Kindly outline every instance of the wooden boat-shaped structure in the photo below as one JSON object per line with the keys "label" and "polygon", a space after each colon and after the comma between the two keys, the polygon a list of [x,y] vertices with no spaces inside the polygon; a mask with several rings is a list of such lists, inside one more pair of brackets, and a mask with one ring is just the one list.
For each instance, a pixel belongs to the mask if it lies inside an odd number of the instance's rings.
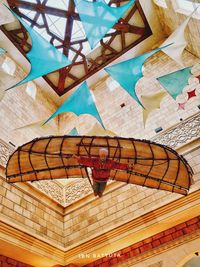
{"label": "wooden boat-shaped structure", "polygon": [[131,163],[135,166],[131,171],[111,170],[110,179],[152,188],[165,190],[186,195],[191,185],[192,171],[186,160],[175,151],[170,148],[150,141],[128,138],[101,136],[49,136],[51,137],[38,138],[21,146],[11,155],[7,164],[6,173],[7,181],[11,183],[20,182],[35,181],[64,178],[88,178],[88,168],[79,165],[76,159],[72,158],[72,155],[79,155],[89,157],[98,157],[99,149],[103,147],[108,149],[109,154],[109,158],[122,163]]}

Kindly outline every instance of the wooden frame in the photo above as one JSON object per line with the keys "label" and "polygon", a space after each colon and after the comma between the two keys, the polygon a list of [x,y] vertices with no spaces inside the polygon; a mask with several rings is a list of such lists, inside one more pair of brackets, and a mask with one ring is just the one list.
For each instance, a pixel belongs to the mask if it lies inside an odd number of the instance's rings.
{"label": "wooden frame", "polygon": [[[54,75],[47,75],[43,77],[59,96],[61,96],[100,70],[127,51],[141,42],[152,34],[151,30],[144,14],[138,0],[136,2],[129,10],[124,17],[119,20],[114,26],[112,32],[108,33],[100,42],[100,46],[97,53],[92,51],[92,55],[84,54],[84,48],[87,43],[87,38],[81,38],[77,41],[73,41],[73,26],[75,22],[80,21],[79,15],[75,11],[75,6],[73,0],[69,1],[68,10],[64,10],[48,6],[48,0],[42,2],[42,4],[37,0],[37,3],[32,3],[27,1],[15,0],[8,0],[8,3],[13,10],[26,21],[30,23],[33,28],[45,29],[50,38],[50,42],[57,48],[62,50],[63,54],[69,56],[71,52],[75,54],[70,58],[72,64],[55,72]],[[28,35],[25,29],[21,26],[11,30],[5,25],[0,27],[7,36],[23,54],[27,53],[31,48],[31,44],[28,41]],[[49,14],[55,16],[62,18],[66,18],[65,32],[64,39],[61,38],[51,31],[46,18]],[[117,6],[124,4],[125,0],[110,0],[109,5],[114,4]],[[22,10],[28,10],[36,12],[34,18],[31,18],[23,13]],[[134,16],[139,16],[141,21],[141,26],[134,25]],[[39,16],[43,23],[39,22]],[[53,78],[57,75],[56,79]],[[60,43],[56,45],[55,43]]]}

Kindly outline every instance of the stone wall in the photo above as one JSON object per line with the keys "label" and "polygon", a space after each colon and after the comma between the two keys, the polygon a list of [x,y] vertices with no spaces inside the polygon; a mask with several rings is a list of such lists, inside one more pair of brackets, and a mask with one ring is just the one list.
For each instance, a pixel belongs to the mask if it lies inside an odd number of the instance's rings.
{"label": "stone wall", "polygon": [[[64,227],[63,233],[63,219],[62,214],[57,214],[56,212],[25,193],[13,185],[8,184],[2,179],[2,190],[1,204],[2,214],[8,218],[15,218],[15,222],[22,226],[25,225],[25,229],[59,244],[64,244],[65,247],[72,247],[83,241],[94,237],[142,215],[180,197],[180,196],[166,192],[154,190],[132,185],[121,185],[119,189],[113,189],[102,198],[93,200],[88,205],[87,203],[71,212],[70,208],[65,210]],[[184,120],[198,111],[199,95],[189,100],[188,105],[185,110],[177,111],[177,104],[169,95],[164,99],[160,110],[153,111],[148,120],[145,130],[143,127],[142,118],[142,109],[121,89],[117,87],[114,91],[110,91],[105,82],[98,85],[94,91],[97,101],[96,103],[105,124],[109,125],[109,129],[120,135],[151,139],[155,137],[154,128],[162,126],[164,131],[180,121],[180,117]],[[145,76],[138,85],[138,89],[141,94],[163,90],[154,77],[179,69],[177,65],[163,53],[151,57],[145,65]],[[189,154],[185,155],[188,159],[196,173],[195,178],[197,183],[191,188],[199,188],[199,174],[198,150],[195,150]],[[187,66],[195,63],[199,60],[185,50],[184,59]],[[83,134],[86,130],[84,116],[79,119],[79,126]],[[125,103],[125,108],[120,107],[121,103]],[[13,114],[10,114],[10,121]]]}
{"label": "stone wall", "polygon": [[[154,190],[132,185],[121,185],[119,189],[113,189],[102,198],[93,200],[88,205],[87,203],[71,212],[70,208],[65,210],[64,227],[64,235],[62,231],[63,223],[62,214],[58,214],[47,207],[43,204],[22,192],[13,185],[9,185],[2,180],[2,213],[8,217],[16,217],[16,221],[21,226],[25,224],[25,229],[29,229],[34,233],[53,241],[57,240],[57,244],[64,244],[65,247],[70,247],[76,245],[81,241],[89,239],[110,230],[117,226],[127,222],[180,197],[180,196],[166,192]],[[166,96],[163,101],[160,110],[155,110],[149,117],[145,129],[143,128],[142,115],[142,109],[119,87],[113,91],[109,91],[105,81],[98,85],[94,91],[97,102],[96,103],[105,125],[109,125],[109,129],[123,136],[127,136],[152,139],[156,136],[154,129],[160,126],[165,130],[180,122],[180,117],[184,120],[198,112],[197,106],[200,98],[199,91],[197,96],[188,101],[188,105],[185,110],[177,111],[177,103],[170,96]],[[162,52],[149,59],[145,65],[145,77],[138,83],[138,91],[142,94],[146,94],[163,90],[154,77],[179,69],[179,67]],[[199,174],[198,150],[195,150],[189,154],[185,155],[188,159],[196,173],[195,178],[197,183],[191,188],[199,189]],[[184,62],[188,66],[197,62],[199,59],[184,51]],[[79,119],[79,126],[82,132],[86,131],[85,120],[86,116]],[[121,103],[126,103],[124,108],[119,107]],[[17,199],[14,204],[12,200]],[[10,121],[13,115],[10,114]]]}
{"label": "stone wall", "polygon": [[[109,78],[96,85],[93,91],[96,101],[96,105],[105,127],[107,129],[119,136],[130,137],[145,139],[151,139],[156,135],[155,128],[162,127],[163,131],[177,124],[181,121],[191,116],[199,111],[198,107],[200,99],[200,84],[197,82],[187,87],[187,91],[191,91],[196,88],[196,96],[187,101],[184,110],[178,110],[178,102],[182,103],[182,102],[187,100],[187,94],[185,90],[182,95],[178,97],[176,102],[170,95],[164,97],[161,103],[160,109],[156,109],[151,112],[146,122],[146,126],[144,126],[142,108],[129,96],[127,92],[118,86],[113,90],[109,86],[107,81],[111,79]],[[136,91],[139,97],[142,95],[148,95],[162,91],[164,91],[164,89],[155,78],[181,69],[182,68],[165,54],[163,52],[159,52],[146,61],[144,71],[144,77],[136,84]],[[79,134],[86,135],[91,130],[95,123],[95,119],[88,115],[82,115],[77,119],[73,116],[67,116],[63,113],[60,117],[65,128],[62,127],[64,133],[68,133],[72,128],[76,126]],[[183,60],[186,67],[189,66],[195,65],[194,71],[196,76],[200,74],[199,59],[190,53],[185,51],[183,55]],[[121,104],[125,104],[125,106],[121,108]]]}
{"label": "stone wall", "polygon": [[[95,198],[91,195],[79,202],[64,209],[54,202],[50,203],[46,201],[46,197],[40,193],[38,199],[34,194],[33,189],[25,190],[21,186],[6,184],[4,178],[0,178],[0,203],[1,219],[4,223],[8,223],[26,232],[53,245],[61,246],[66,249],[71,249],[79,245],[103,234],[164,205],[181,198],[181,196],[167,192],[144,188],[133,185],[120,184],[116,187],[110,186],[101,199]],[[156,110],[151,113],[144,128],[142,117],[142,108],[121,88],[117,87],[113,90],[108,85],[108,78],[95,86],[93,92],[96,99],[96,104],[105,126],[107,128],[120,136],[150,139],[154,139],[158,136],[155,132],[155,128],[162,127],[164,131],[197,113],[200,97],[199,84],[196,96],[188,101],[184,110],[178,110],[178,104],[168,94],[162,101],[160,110]],[[30,122],[37,121],[49,116],[57,108],[43,94],[39,89],[37,103],[27,95],[23,88],[16,88],[7,93],[0,105],[2,111],[0,116],[1,126],[0,137],[8,143],[10,141],[17,145],[25,142],[39,135],[47,135],[45,129],[30,129],[20,133],[13,130]],[[139,96],[164,90],[155,78],[180,69],[178,65],[163,53],[159,53],[153,56],[145,63],[144,76],[138,83],[136,90]],[[96,121],[88,115],[81,116],[78,120],[74,117],[63,114],[59,117],[63,125],[63,133],[67,133],[76,125],[80,134],[87,134]],[[184,155],[193,168],[195,184],[191,188],[191,193],[200,189],[200,150],[198,146],[193,147],[191,143],[191,148]],[[185,66],[189,66],[198,63],[199,58],[184,50],[183,59]],[[175,14],[170,10],[159,11],[169,21],[171,26],[177,26],[170,20]],[[194,20],[190,25],[191,34],[190,38],[192,43],[195,33]],[[9,76],[4,76],[4,85],[8,86]],[[159,258],[154,261],[149,261],[146,266],[159,262]],[[164,26],[168,35],[171,30],[169,26]],[[180,22],[184,20],[184,16],[179,15]],[[191,84],[190,90],[198,85]],[[148,226],[148,222],[144,221],[144,226]],[[57,126],[54,121],[53,130]],[[200,55],[196,49],[195,54]],[[190,129],[194,126],[189,125]]]}
{"label": "stone wall", "polygon": [[[129,97],[125,91],[118,87],[114,91],[110,91],[106,81],[98,84],[93,92],[96,99],[96,104],[106,128],[114,132],[120,136],[150,139],[156,140],[158,143],[161,139],[163,144],[166,144],[166,138],[171,146],[172,141],[180,146],[199,136],[199,111],[198,107],[200,98],[199,89],[197,91],[197,96],[191,99],[187,102],[185,110],[178,110],[178,102],[174,101],[172,97],[168,95],[162,101],[160,110],[156,110],[151,113],[144,128],[142,120],[142,109],[133,99]],[[109,191],[102,199],[97,199],[72,211],[66,208],[66,212],[64,228],[65,234],[65,246],[71,247],[94,237],[144,214],[173,201],[181,196],[167,192],[144,188],[137,186],[124,184],[118,189]],[[180,69],[180,67],[164,53],[161,52],[151,57],[145,64],[144,77],[138,82],[137,89],[138,95],[153,93],[164,90],[155,78]],[[200,187],[199,166],[199,158],[200,150],[197,149],[185,155],[195,172],[195,185],[192,186],[191,191],[196,190]],[[163,136],[173,125],[177,125],[176,131],[174,131],[176,138],[181,138],[184,132],[185,136],[182,143],[177,142],[177,140],[173,140],[173,135],[169,134],[167,138],[157,136],[154,129],[161,126],[163,129]],[[81,134],[85,134],[94,122],[89,116],[85,115],[78,119],[78,129]],[[183,56],[183,60],[186,66],[190,66],[198,62],[199,59],[185,51]],[[197,122],[194,127],[189,123],[185,128],[181,126],[181,121],[185,121],[196,113],[197,115]],[[190,133],[189,129],[197,129],[193,137],[189,137]],[[125,107],[120,107],[121,103],[125,103]],[[69,120],[71,126],[74,120]],[[196,88],[196,84],[190,87]],[[87,119],[87,125],[84,123]],[[179,123],[181,129],[179,132]],[[191,159],[195,157],[195,161]]]}
{"label": "stone wall", "polygon": [[[182,197],[180,195],[154,189],[150,189],[134,185],[130,185],[124,184],[119,188],[110,192],[105,193],[103,198],[94,200],[89,203],[84,205],[69,213],[66,207],[66,213],[64,225],[65,239],[65,247],[76,245],[106,232],[116,227],[156,209],[164,205]],[[194,179],[195,183],[191,187],[190,193],[200,188],[200,148],[197,148],[192,151],[184,155],[195,172]]]}
{"label": "stone wall", "polygon": [[[37,90],[35,99],[26,93],[26,88],[27,84],[25,84],[8,90],[3,98],[0,102],[0,125],[1,123],[0,139],[4,140],[7,143],[12,142],[16,147],[29,141],[36,137],[56,134],[58,129],[57,126],[57,120],[54,120],[46,126],[41,127],[42,121],[46,119],[56,110],[56,106],[51,99],[50,100],[46,94],[45,96],[44,90],[37,86]],[[0,92],[6,89],[20,81],[25,75],[25,73],[21,67],[16,64],[16,70],[13,76],[5,73],[2,67],[2,65],[7,55],[10,59],[10,56],[8,52],[5,56],[0,56]],[[29,124],[33,124],[32,126],[26,127],[19,129],[18,128],[29,125]]]}
{"label": "stone wall", "polygon": [[0,177],[0,203],[1,221],[5,222],[19,229],[23,232],[31,234],[43,239],[48,240],[48,242],[58,245],[63,245],[63,217],[62,213],[57,211],[55,202],[50,204],[46,203],[46,196],[39,193],[37,197],[34,197],[34,193],[28,193],[31,187],[27,187],[26,191],[19,186],[7,183],[3,177]]}

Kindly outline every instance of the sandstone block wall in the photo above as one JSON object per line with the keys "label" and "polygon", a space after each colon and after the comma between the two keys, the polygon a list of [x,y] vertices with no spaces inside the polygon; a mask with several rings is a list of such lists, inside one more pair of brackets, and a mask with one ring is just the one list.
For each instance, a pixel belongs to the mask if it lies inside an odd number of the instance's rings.
{"label": "sandstone block wall", "polygon": [[1,216],[2,220],[20,227],[21,230],[29,233],[34,234],[58,245],[63,245],[63,218],[62,214],[58,213],[52,206],[45,204],[45,202],[42,198],[38,199],[34,197],[30,194],[21,190],[15,185],[9,184],[3,179],[5,178],[0,177],[0,208]]}
{"label": "sandstone block wall", "polygon": [[[111,78],[108,77],[106,80],[98,84],[93,91],[94,96],[96,100],[96,105],[105,127],[107,129],[119,136],[149,139],[153,138],[156,134],[155,129],[162,126],[163,131],[198,112],[199,110],[198,106],[200,101],[200,83],[188,85],[181,95],[177,97],[176,101],[168,94],[163,99],[160,106],[160,109],[155,109],[150,113],[145,126],[143,122],[143,109],[134,99],[130,97],[128,93],[119,86],[114,89],[110,88],[108,82]],[[138,81],[136,88],[136,92],[140,98],[141,95],[150,95],[165,90],[156,79],[156,78],[181,69],[184,68],[177,64],[163,52],[159,52],[146,61],[144,67],[144,77]],[[96,122],[94,118],[88,115],[82,115],[77,118],[74,115],[68,116],[61,114],[62,124],[66,126],[62,128],[64,133],[68,133],[73,127],[77,127],[79,134],[86,135],[92,128]],[[195,76],[200,75],[199,58],[195,57],[189,51],[184,51],[183,56],[183,60],[185,67],[194,66],[193,71]],[[187,101],[187,95],[186,91],[191,91],[196,89],[196,96]],[[185,110],[178,110],[178,104],[186,101]],[[121,103],[126,106],[121,107]]]}
{"label": "sandstone block wall", "polygon": [[[16,147],[29,141],[36,137],[56,134],[58,129],[57,126],[57,119],[52,121],[47,125],[43,127],[40,127],[41,121],[46,119],[56,110],[56,106],[54,102],[45,94],[43,89],[36,85],[37,89],[35,99],[28,95],[26,91],[27,83],[26,84],[16,87],[12,89],[8,90],[3,98],[0,102],[0,125],[1,123],[0,139],[4,140],[7,143],[12,142]],[[16,63],[16,70],[13,76],[6,74],[3,70],[2,65],[6,56],[0,56],[0,90],[2,91],[17,83],[26,75],[24,71]],[[18,129],[18,128],[26,126],[33,123],[38,123],[35,125],[33,125],[26,128]],[[10,59],[10,54],[6,54]]]}
{"label": "sandstone block wall", "polygon": [[[144,214],[182,197],[181,195],[171,193],[154,189],[150,189],[134,185],[123,184],[119,189],[117,189],[112,192],[105,193],[103,198],[98,198],[78,209],[68,213],[66,208],[66,215],[64,219],[65,246],[68,247],[83,241],[97,236]],[[198,147],[197,149],[185,155],[185,157],[195,172],[194,179],[195,183],[191,187],[190,192],[196,191],[200,186],[200,150]]]}
{"label": "sandstone block wall", "polygon": [[[110,230],[118,225],[126,222],[172,201],[180,197],[178,194],[172,194],[167,192],[144,188],[137,186],[124,184],[117,190],[108,193],[101,199],[97,199],[68,214],[66,208],[66,213],[64,226],[65,236],[65,246],[72,246],[82,240],[86,240],[100,234]],[[185,110],[178,110],[178,102],[168,95],[162,101],[160,110],[156,110],[151,113],[144,128],[142,120],[142,109],[133,99],[129,97],[125,91],[118,87],[115,90],[111,91],[105,81],[94,89],[94,93],[96,100],[96,104],[106,128],[116,133],[121,136],[149,139],[156,137],[155,128],[161,126],[164,131],[183,120],[191,116],[199,111],[198,107],[200,98],[200,92],[196,85],[191,85],[190,90],[197,88],[197,96],[189,100],[186,104]],[[140,95],[153,93],[164,90],[155,78],[180,69],[180,66],[163,53],[161,52],[151,57],[145,64],[144,77],[137,83],[137,91]],[[199,187],[199,162],[197,163],[200,153],[199,149],[185,155],[195,172],[195,185],[192,186],[191,190],[197,190]],[[86,133],[93,122],[89,116],[83,115],[79,120],[78,129],[82,134]],[[183,59],[185,66],[190,66],[195,64],[200,60],[189,52],[185,51],[183,55]],[[121,103],[125,103],[125,107],[120,107]],[[197,68],[195,75],[200,72]],[[71,125],[73,120],[70,120]],[[84,123],[87,119],[87,124]]]}

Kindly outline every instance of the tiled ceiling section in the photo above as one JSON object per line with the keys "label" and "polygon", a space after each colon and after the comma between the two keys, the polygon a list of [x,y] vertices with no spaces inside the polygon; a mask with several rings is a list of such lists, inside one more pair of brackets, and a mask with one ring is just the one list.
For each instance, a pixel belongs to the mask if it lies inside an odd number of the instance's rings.
{"label": "tiled ceiling section", "polygon": [[[44,77],[51,87],[56,91],[58,95],[62,95],[101,69],[151,35],[151,30],[140,5],[138,0],[128,11],[113,27],[100,42],[95,49],[91,51],[73,0],[28,0],[24,1],[18,0],[7,0],[10,7],[44,37],[71,60],[72,64],[66,67]],[[20,25],[16,23],[10,27],[10,24],[0,27],[8,37],[24,55],[31,47],[26,30]],[[128,1],[120,0],[107,0],[106,3],[114,7],[124,5]]]}

